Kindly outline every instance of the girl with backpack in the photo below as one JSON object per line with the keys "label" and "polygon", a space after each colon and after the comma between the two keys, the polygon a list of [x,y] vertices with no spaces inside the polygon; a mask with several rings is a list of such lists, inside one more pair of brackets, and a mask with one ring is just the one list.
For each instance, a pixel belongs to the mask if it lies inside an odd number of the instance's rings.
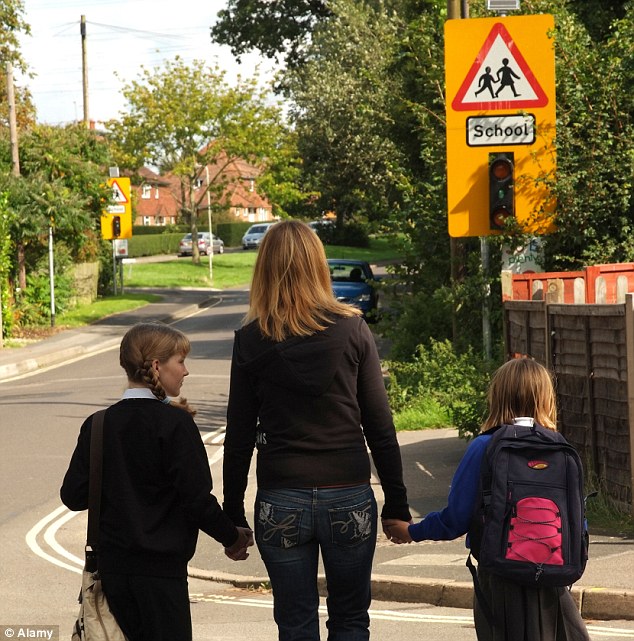
{"label": "girl with backpack", "polygon": [[[427,514],[420,522],[412,524],[395,520],[384,522],[394,543],[406,543],[428,540],[452,540],[469,533],[473,526],[475,508],[479,499],[482,462],[494,433],[503,425],[528,426],[539,425],[556,433],[556,397],[552,379],[547,369],[531,358],[512,359],[500,367],[493,376],[488,393],[489,414],[481,429],[481,434],[470,443],[453,477],[447,505],[443,510]],[[479,567],[477,573],[474,618],[478,641],[589,641],[588,632],[568,588],[525,584],[486,571]],[[473,541],[467,536],[466,545],[471,548]]]}

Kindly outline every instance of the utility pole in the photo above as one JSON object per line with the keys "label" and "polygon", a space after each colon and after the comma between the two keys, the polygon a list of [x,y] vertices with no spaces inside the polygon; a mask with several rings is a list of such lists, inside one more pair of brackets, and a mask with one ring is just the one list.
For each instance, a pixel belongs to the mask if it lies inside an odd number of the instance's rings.
{"label": "utility pole", "polygon": [[20,169],[18,147],[18,141],[17,126],[16,111],[12,64],[8,61],[6,64],[7,90],[7,96],[9,116],[10,140],[12,163],[12,173],[15,177],[20,175]]}
{"label": "utility pole", "polygon": [[89,107],[88,84],[87,54],[86,31],[86,20],[85,15],[82,15],[80,25],[82,56],[82,76],[83,98],[83,119],[85,125],[88,129],[90,125],[89,118]]}
{"label": "utility pole", "polygon": [[[15,96],[13,78],[13,70],[11,62],[6,62],[7,96],[9,122],[11,155],[12,161],[12,175],[16,177],[20,176],[19,154],[16,111]],[[2,289],[4,284],[0,279],[0,348],[3,348],[3,330],[2,307]]]}

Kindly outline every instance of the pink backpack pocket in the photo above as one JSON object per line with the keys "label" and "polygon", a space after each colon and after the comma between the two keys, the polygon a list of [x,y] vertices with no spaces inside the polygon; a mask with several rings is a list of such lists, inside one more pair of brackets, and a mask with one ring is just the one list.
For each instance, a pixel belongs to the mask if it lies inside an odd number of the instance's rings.
{"label": "pink backpack pocket", "polygon": [[560,511],[556,504],[550,499],[535,497],[528,497],[519,500],[514,508],[509,527],[507,547],[505,557],[510,560],[525,561],[537,564],[563,565],[564,561],[562,553],[562,528]]}

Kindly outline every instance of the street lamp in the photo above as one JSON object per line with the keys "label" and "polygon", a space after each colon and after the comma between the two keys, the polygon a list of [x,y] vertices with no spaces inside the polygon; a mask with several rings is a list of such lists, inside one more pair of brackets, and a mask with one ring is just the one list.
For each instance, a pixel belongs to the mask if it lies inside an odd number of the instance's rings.
{"label": "street lamp", "polygon": [[210,284],[213,285],[213,266],[214,244],[213,242],[214,238],[212,228],[211,203],[210,188],[209,168],[207,164],[205,164],[205,170],[207,189],[207,201],[208,223],[210,238],[210,251],[208,252],[209,260],[209,270]]}

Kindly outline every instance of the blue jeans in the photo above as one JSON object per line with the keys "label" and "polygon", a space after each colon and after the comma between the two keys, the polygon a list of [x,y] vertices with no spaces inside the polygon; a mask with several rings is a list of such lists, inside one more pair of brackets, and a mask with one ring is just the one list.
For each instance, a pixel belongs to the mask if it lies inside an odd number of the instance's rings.
{"label": "blue jeans", "polygon": [[255,505],[255,538],[272,585],[274,600],[274,618],[278,627],[280,641],[318,641],[320,637],[318,616],[319,598],[317,582],[319,550],[321,553],[327,581],[328,641],[366,641],[369,637],[369,618],[371,571],[377,536],[377,507],[372,488],[367,484],[352,487],[332,488],[258,490]]}

